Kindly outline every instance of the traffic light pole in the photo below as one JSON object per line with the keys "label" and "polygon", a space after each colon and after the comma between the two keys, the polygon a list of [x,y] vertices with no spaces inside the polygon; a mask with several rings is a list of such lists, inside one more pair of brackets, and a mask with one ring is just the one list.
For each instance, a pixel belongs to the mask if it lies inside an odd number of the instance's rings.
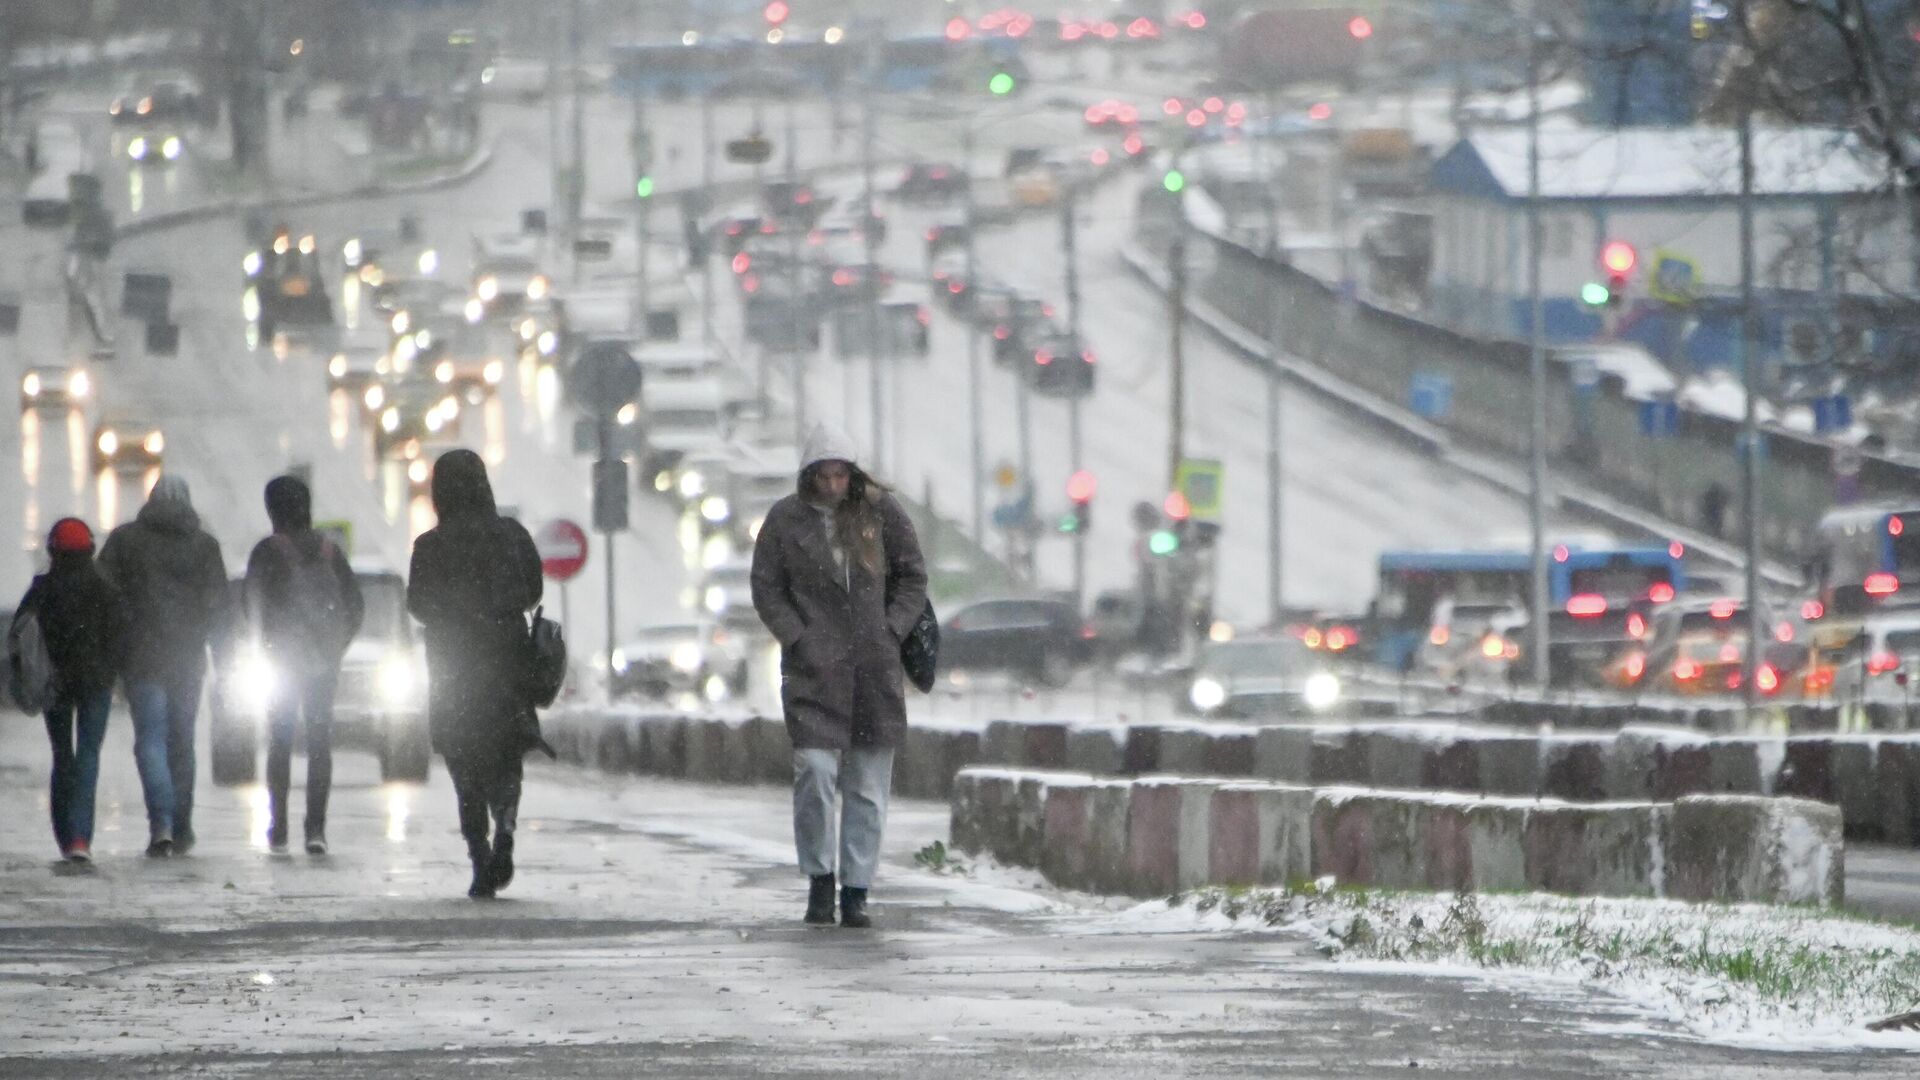
{"label": "traffic light pole", "polygon": [[1751,96],[1743,93],[1738,131],[1740,182],[1738,211],[1741,313],[1739,351],[1744,387],[1742,437],[1746,445],[1742,472],[1745,549],[1745,593],[1747,604],[1747,644],[1745,676],[1742,681],[1744,721],[1750,729],[1757,700],[1764,620],[1759,587],[1760,549],[1760,484],[1761,454],[1757,409],[1760,380],[1754,321],[1754,253],[1752,113]]}
{"label": "traffic light pole", "polygon": [[1537,687],[1543,692],[1550,684],[1549,594],[1547,541],[1545,533],[1547,470],[1547,381],[1544,311],[1541,276],[1543,251],[1540,216],[1539,73],[1539,31],[1530,21],[1526,24],[1528,92],[1528,193],[1526,212],[1529,281],[1531,414],[1530,433],[1529,514],[1531,550],[1530,647],[1531,672]]}
{"label": "traffic light pole", "polygon": [[873,146],[875,129],[870,87],[862,94],[862,129],[861,152],[864,199],[862,229],[865,263],[862,284],[870,373],[869,391],[871,432],[869,452],[875,469],[884,472],[883,429],[884,418],[883,395],[883,360],[890,352],[881,340],[878,313],[879,289],[877,263],[877,238],[874,234],[875,199]]}
{"label": "traffic light pole", "polygon": [[1168,491],[1174,490],[1184,452],[1185,372],[1184,347],[1184,330],[1187,280],[1186,237],[1184,209],[1176,206],[1175,234],[1168,253],[1170,284],[1169,296],[1170,348],[1169,437],[1167,475]]}
{"label": "traffic light pole", "polygon": [[[1066,308],[1069,338],[1076,350],[1085,350],[1081,339],[1080,300],[1077,259],[1077,202],[1081,193],[1078,184],[1069,184],[1063,200],[1061,226],[1065,268]],[[1086,528],[1084,523],[1074,531],[1072,538],[1072,568],[1073,594],[1076,612],[1083,608],[1086,583]],[[1069,400],[1069,443],[1070,473],[1077,474],[1083,466],[1082,396],[1075,396]]]}
{"label": "traffic light pole", "polygon": [[[701,101],[702,142],[701,140],[703,206],[710,207],[714,206],[713,143],[713,104],[711,95],[702,93]],[[701,261],[702,295],[701,299],[703,344],[711,351],[715,340],[714,317],[714,288],[711,245],[711,233],[701,244],[703,257]],[[705,229],[708,223],[704,221],[696,221],[696,229]]]}
{"label": "traffic light pole", "polygon": [[[976,320],[966,320],[968,339],[968,366],[969,428],[972,484],[971,529],[974,545],[984,551],[985,497],[985,471],[983,451],[980,336]],[[962,168],[967,178],[965,201],[964,264],[968,281],[973,282],[976,272],[974,233],[976,226],[976,206],[972,181],[972,164],[974,145],[974,128],[968,123],[962,131]]]}
{"label": "traffic light pole", "polygon": [[636,91],[633,102],[632,129],[630,137],[635,179],[636,213],[637,274],[636,293],[637,315],[635,322],[639,341],[643,348],[648,338],[648,315],[650,307],[648,258],[651,194],[649,171],[651,166],[645,117],[644,96]]}

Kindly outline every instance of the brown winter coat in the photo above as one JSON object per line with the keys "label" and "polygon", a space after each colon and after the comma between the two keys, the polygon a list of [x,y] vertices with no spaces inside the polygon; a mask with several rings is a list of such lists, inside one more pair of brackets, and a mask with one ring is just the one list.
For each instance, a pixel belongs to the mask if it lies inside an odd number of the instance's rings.
{"label": "brown winter coat", "polygon": [[781,645],[782,702],[789,734],[796,749],[846,749],[852,746],[898,747],[904,739],[906,716],[900,642],[910,633],[926,602],[927,574],[915,532],[906,512],[890,497],[882,495],[875,506],[881,518],[885,579],[849,557],[850,590],[836,571],[823,515],[793,494],[769,510],[755,544],[751,577],[753,602],[760,618]]}

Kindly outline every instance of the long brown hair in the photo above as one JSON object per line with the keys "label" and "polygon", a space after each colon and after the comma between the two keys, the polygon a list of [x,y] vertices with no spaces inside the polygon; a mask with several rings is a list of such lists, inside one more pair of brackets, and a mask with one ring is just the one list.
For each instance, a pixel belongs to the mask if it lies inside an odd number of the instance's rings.
{"label": "long brown hair", "polygon": [[[831,520],[833,536],[871,575],[884,576],[885,557],[878,501],[888,494],[888,488],[865,472],[856,464],[848,462],[849,478],[847,496],[834,507]],[[799,484],[802,497],[811,500],[818,493],[817,474],[822,461],[803,468]]]}

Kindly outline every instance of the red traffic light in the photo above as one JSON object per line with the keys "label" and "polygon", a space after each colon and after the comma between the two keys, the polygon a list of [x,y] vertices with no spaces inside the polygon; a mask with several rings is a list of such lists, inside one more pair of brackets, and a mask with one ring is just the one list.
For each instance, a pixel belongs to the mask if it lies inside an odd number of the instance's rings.
{"label": "red traffic light", "polygon": [[1369,19],[1364,16],[1356,15],[1347,23],[1347,30],[1352,37],[1357,40],[1364,40],[1371,37],[1374,31],[1373,25]]}
{"label": "red traffic light", "polygon": [[1191,512],[1190,504],[1183,492],[1175,491],[1167,496],[1163,503],[1163,510],[1167,517],[1175,521],[1183,521],[1189,519]]}
{"label": "red traffic light", "polygon": [[790,14],[790,8],[786,0],[770,0],[763,10],[765,20],[771,25],[778,26],[784,23]]}
{"label": "red traffic light", "polygon": [[1622,241],[1611,241],[1602,246],[1601,261],[1604,268],[1613,274],[1622,275],[1629,274],[1637,263],[1637,254],[1632,245]]}
{"label": "red traffic light", "polygon": [[1097,479],[1091,471],[1083,469],[1073,473],[1067,481],[1067,493],[1070,500],[1076,503],[1086,503],[1092,500],[1097,490]]}

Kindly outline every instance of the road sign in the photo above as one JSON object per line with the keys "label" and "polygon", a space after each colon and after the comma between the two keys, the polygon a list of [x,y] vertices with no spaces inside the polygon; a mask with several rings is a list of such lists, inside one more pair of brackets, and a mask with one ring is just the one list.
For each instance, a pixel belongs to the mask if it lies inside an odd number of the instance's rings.
{"label": "road sign", "polygon": [[1661,249],[1654,252],[1652,258],[1652,271],[1646,286],[1647,293],[1654,298],[1674,304],[1691,303],[1699,276],[1697,265],[1690,259],[1677,253]]}
{"label": "road sign", "polygon": [[601,532],[623,531],[628,527],[629,491],[628,466],[625,459],[597,460],[593,466],[592,510],[594,527]]}
{"label": "road sign", "polygon": [[556,519],[545,524],[534,537],[536,548],[540,556],[544,576],[563,583],[578,575],[585,565],[588,557],[589,541],[586,532],[577,524],[567,519]]}
{"label": "road sign", "polygon": [[1452,379],[1444,374],[1422,372],[1413,374],[1410,384],[1410,404],[1415,412],[1430,420],[1443,420],[1451,409]]}
{"label": "road sign", "polygon": [[602,416],[611,416],[623,406],[635,401],[641,389],[642,373],[639,365],[625,348],[614,342],[603,341],[588,344],[567,374],[567,386],[570,398],[588,412]]}
{"label": "road sign", "polygon": [[1176,471],[1175,485],[1178,492],[1184,497],[1191,519],[1197,521],[1217,521],[1221,514],[1223,494],[1223,466],[1220,461],[1208,459],[1183,459]]}

